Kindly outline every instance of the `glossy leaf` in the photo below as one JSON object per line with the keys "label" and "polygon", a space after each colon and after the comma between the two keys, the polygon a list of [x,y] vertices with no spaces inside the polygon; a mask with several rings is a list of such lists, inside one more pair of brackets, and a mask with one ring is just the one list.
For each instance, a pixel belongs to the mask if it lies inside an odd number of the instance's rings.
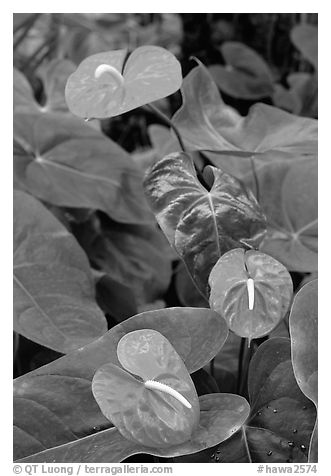
{"label": "glossy leaf", "polygon": [[317,463],[318,461],[318,419],[316,416],[316,420],[313,432],[311,438],[309,446],[308,461],[308,462],[313,463]]}
{"label": "glossy leaf", "polygon": [[313,280],[303,286],[295,296],[290,315],[289,321],[291,340],[293,368],[296,379],[299,386],[303,393],[317,405],[318,397],[317,393],[318,361],[318,280]]}
{"label": "glossy leaf", "polygon": [[[100,338],[83,348],[19,378],[14,381],[14,389],[16,408],[14,415],[16,428],[14,432],[15,450],[15,459],[24,457],[37,451],[66,443],[90,435],[95,432],[109,427],[110,423],[101,413],[93,397],[91,390],[91,381],[98,368],[107,363],[120,364],[117,357],[116,348],[119,341],[125,334],[138,329],[153,329],[164,335],[170,342],[183,360],[189,372],[194,372],[207,364],[219,351],[227,338],[228,330],[225,321],[216,313],[208,309],[184,308],[169,308],[145,312],[132,317],[114,327]],[[50,434],[49,427],[55,425],[57,429]]]}
{"label": "glossy leaf", "polygon": [[[183,443],[188,440],[198,424],[200,411],[197,393],[183,362],[168,340],[158,332],[148,328],[128,333],[119,342],[117,348],[118,358],[122,367],[111,364],[106,364],[97,370],[92,382],[92,390],[95,398],[103,413],[116,427],[124,437],[138,443],[151,447],[161,448]],[[152,381],[166,385],[177,392],[188,401],[192,408],[187,407],[173,396],[157,390],[146,388],[144,381]],[[136,379],[136,375],[143,379]]]}
{"label": "glossy leaf", "polygon": [[14,330],[37,343],[63,353],[67,353],[84,345],[105,333],[107,329],[106,320],[94,301],[94,285],[87,258],[73,237],[42,204],[32,197],[22,192],[15,192],[14,197]]}
{"label": "glossy leaf", "polygon": [[270,96],[273,91],[273,78],[270,69],[262,57],[255,51],[244,44],[239,42],[229,42],[222,43],[220,50],[227,65],[213,65],[209,67],[209,71],[219,88],[227,94],[235,98],[251,100]]}
{"label": "glossy leaf", "polygon": [[[296,382],[292,367],[290,341],[285,338],[274,338],[268,340],[261,345],[253,357],[250,364],[248,386],[251,409],[250,415],[237,433],[220,445],[205,453],[201,462],[212,462],[229,463],[233,462],[276,463],[307,463],[309,443],[314,426],[316,415],[314,406],[301,391]],[[181,462],[186,462],[183,457]]]}
{"label": "glossy leaf", "polygon": [[303,56],[306,59],[317,69],[318,65],[318,30],[317,26],[308,24],[301,24],[294,27],[291,32],[291,39],[293,43]]}
{"label": "glossy leaf", "polygon": [[[281,154],[277,150],[253,157],[259,186],[259,203],[267,219],[267,234],[260,246],[260,250],[276,258],[291,271],[306,272],[313,272],[317,270],[318,246],[318,229],[317,225],[318,213],[317,159],[313,156],[297,156],[290,154]],[[213,163],[225,171],[234,175],[241,180],[255,192],[255,183],[250,162],[245,158],[233,155],[207,154]]]}
{"label": "glossy leaf", "polygon": [[259,103],[251,107],[249,113],[246,117],[242,117],[234,110],[225,104],[220,96],[217,87],[205,67],[200,64],[185,77],[181,90],[183,95],[183,104],[173,117],[173,121],[181,134],[188,150],[208,150],[227,154],[231,152],[242,157],[247,157],[273,151],[292,153],[299,155],[317,153],[317,120],[298,117],[274,107]]}
{"label": "glossy leaf", "polygon": [[[252,107],[246,117],[241,117],[224,104],[213,81],[206,69],[201,64],[185,77],[182,88],[184,98],[183,105],[174,115],[173,120],[182,136],[188,150],[203,150],[214,165],[242,180],[256,193],[256,187],[253,177],[251,160],[253,160],[257,171],[260,192],[259,203],[267,218],[268,233],[261,249],[283,263],[290,271],[308,272],[317,270],[317,188],[316,184],[317,172],[317,120],[299,117],[276,108],[262,104],[257,104]],[[269,186],[276,182],[287,188]],[[282,201],[284,206],[278,206]]]}
{"label": "glossy leaf", "polygon": [[169,155],[155,165],[149,172],[144,182],[145,192],[158,222],[170,243],[182,259],[199,289],[204,295],[208,295],[207,282],[210,271],[220,256],[230,249],[238,247],[252,248],[258,246],[265,233],[265,220],[252,193],[244,189],[237,179],[213,167],[206,167],[204,174],[208,177],[213,184],[209,192],[198,180],[190,154],[182,153],[175,153]]}
{"label": "glossy leaf", "polygon": [[142,175],[127,153],[114,142],[73,118],[60,114],[34,115],[21,113],[14,116],[14,175],[16,186],[31,193],[41,199],[59,206],[100,209],[119,222],[139,223],[151,222],[152,218],[144,198],[142,187]]}
{"label": "glossy leaf", "polygon": [[148,453],[156,456],[167,457],[174,457],[182,455],[195,453],[224,441],[237,431],[245,420],[249,412],[249,406],[246,400],[238,395],[226,394],[210,394],[199,398],[201,412],[199,425],[192,435],[190,440],[179,445],[166,448],[152,448],[134,443],[123,437],[114,427],[83,439],[56,447],[30,456],[19,461],[23,462],[59,462],[82,462],[115,463],[120,462],[132,455],[142,453]]}
{"label": "glossy leaf", "polygon": [[[90,56],[81,63],[76,71],[69,77],[66,88],[66,98],[69,108],[75,115],[85,118],[100,118],[113,117],[174,93],[181,86],[182,78],[180,64],[172,53],[160,47],[154,46],[142,46],[133,51],[127,59],[128,50],[116,50],[104,53],[100,53]],[[100,65],[108,65],[115,69],[117,73],[105,73],[96,79],[95,72]],[[115,79],[122,76],[122,80]]]}
{"label": "glossy leaf", "polygon": [[[293,289],[291,277],[286,268],[276,260],[262,252],[250,250],[246,252],[242,249],[234,249],[223,255],[218,261],[210,273],[209,282],[211,291],[210,296],[210,307],[224,317],[230,329],[238,335],[250,339],[261,337],[271,332],[285,315],[290,305]],[[248,289],[252,283],[252,290]]]}

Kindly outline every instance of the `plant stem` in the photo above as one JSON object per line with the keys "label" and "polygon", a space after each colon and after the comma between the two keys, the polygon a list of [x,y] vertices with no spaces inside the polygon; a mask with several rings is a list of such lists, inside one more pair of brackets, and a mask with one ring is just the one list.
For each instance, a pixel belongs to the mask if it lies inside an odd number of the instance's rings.
{"label": "plant stem", "polygon": [[29,18],[25,24],[26,25],[22,32],[16,39],[14,43],[14,49],[15,51],[24,39],[40,14],[35,14],[33,17]]}
{"label": "plant stem", "polygon": [[164,122],[171,127],[175,134],[182,150],[184,153],[186,150],[183,141],[179,132],[177,128],[169,118],[161,111],[155,106],[151,104],[149,104],[146,106],[150,109]]}
{"label": "plant stem", "polygon": [[42,14],[38,13],[37,14],[31,15],[29,16],[18,25],[16,27],[13,31],[14,35],[15,34],[21,29],[31,22],[33,18],[34,22],[36,18]]}
{"label": "plant stem", "polygon": [[241,379],[242,377],[243,361],[245,348],[246,340],[246,338],[241,338],[240,348],[239,352],[238,363],[237,382],[237,387],[236,392],[239,393]]}
{"label": "plant stem", "polygon": [[213,378],[215,375],[215,359],[213,358],[210,362],[210,373]]}
{"label": "plant stem", "polygon": [[250,342],[250,347],[246,347],[244,344],[244,354],[242,367],[241,378],[239,381],[239,387],[238,394],[244,396],[244,392],[247,384],[249,367],[250,363],[254,350],[253,351],[254,346],[252,342]]}
{"label": "plant stem", "polygon": [[49,44],[49,40],[47,39],[45,42],[40,45],[26,61],[23,65],[21,70],[25,70],[38,56]]}
{"label": "plant stem", "polygon": [[255,192],[256,198],[259,203],[260,199],[260,194],[258,178],[254,160],[254,157],[251,156],[250,159],[251,167],[254,180],[255,184]]}

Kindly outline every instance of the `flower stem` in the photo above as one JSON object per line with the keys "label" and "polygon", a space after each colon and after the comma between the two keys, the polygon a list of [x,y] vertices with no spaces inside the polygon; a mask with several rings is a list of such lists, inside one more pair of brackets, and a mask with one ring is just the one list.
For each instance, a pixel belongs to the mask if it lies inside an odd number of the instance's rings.
{"label": "flower stem", "polygon": [[254,158],[252,155],[250,158],[251,167],[254,180],[255,184],[255,192],[256,198],[259,203],[260,200],[260,194],[258,178],[256,169],[255,164]]}
{"label": "flower stem", "polygon": [[181,136],[177,128],[169,118],[161,111],[155,106],[152,104],[147,104],[146,106],[151,110],[164,122],[173,130],[177,138],[181,148],[184,153],[186,150]]}

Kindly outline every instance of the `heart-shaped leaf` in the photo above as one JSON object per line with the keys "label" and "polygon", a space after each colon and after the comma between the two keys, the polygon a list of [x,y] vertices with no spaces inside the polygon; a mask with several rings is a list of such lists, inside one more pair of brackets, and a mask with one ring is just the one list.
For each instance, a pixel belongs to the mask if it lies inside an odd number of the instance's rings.
{"label": "heart-shaped leaf", "polygon": [[317,26],[309,24],[301,24],[294,27],[291,32],[291,39],[293,43],[303,56],[306,59],[317,69],[318,65],[318,30]]}
{"label": "heart-shaped leaf", "polygon": [[94,285],[87,257],[81,249],[74,238],[42,204],[32,197],[22,192],[16,191],[14,197],[14,330],[37,343],[63,353],[67,353],[84,345],[105,333],[107,329],[106,320],[94,301]]}
{"label": "heart-shaped leaf", "polygon": [[[304,272],[312,272],[317,270],[318,230],[317,226],[318,212],[317,159],[313,156],[295,156],[274,151],[255,156],[254,160],[259,190],[259,203],[267,218],[267,233],[259,248],[277,259],[291,271]],[[240,156],[208,153],[208,157],[216,166],[240,179],[255,192],[255,181],[253,177],[250,161]]]}
{"label": "heart-shaped leaf", "polygon": [[[259,169],[257,173],[260,189],[260,205],[267,217],[268,224],[266,236],[260,247],[261,251],[266,252],[283,263],[291,271],[308,272],[317,271],[318,231],[317,223],[318,219],[318,175],[317,160],[312,157],[299,160],[291,160],[277,161]],[[277,186],[271,185],[277,183]]]}
{"label": "heart-shaped leaf", "polygon": [[267,64],[261,56],[255,51],[244,44],[239,42],[224,42],[220,49],[227,66],[219,65],[212,65],[209,70],[214,80],[220,89],[232,97],[252,100],[270,96],[273,91],[273,79],[272,74]]}
{"label": "heart-shaped leaf", "polygon": [[[308,448],[316,417],[316,411],[313,404],[301,391],[296,382],[291,361],[291,353],[290,340],[286,338],[272,338],[263,343],[254,355],[250,363],[248,385],[251,413],[237,433],[217,447],[209,450],[202,454],[199,462],[209,462],[230,463],[234,462],[275,463],[307,463]],[[186,458],[180,458],[179,462],[186,462]]]}
{"label": "heart-shaped leaf", "polygon": [[123,437],[117,429],[113,428],[100,432],[94,435],[41,452],[20,460],[20,462],[57,462],[65,463],[82,462],[115,463],[120,462],[132,455],[142,453],[148,453],[156,456],[167,457],[174,457],[198,452],[213,446],[227,439],[239,429],[246,419],[249,413],[249,406],[246,400],[238,395],[226,394],[212,394],[199,397],[200,409],[200,419],[198,428],[193,433],[190,440],[181,444],[164,448],[153,448],[137,444]]}
{"label": "heart-shaped leaf", "polygon": [[[103,414],[114,424],[123,436],[137,443],[152,447],[165,447],[180,444],[188,440],[198,424],[200,411],[197,393],[183,362],[168,340],[158,332],[148,328],[128,333],[119,342],[117,348],[118,358],[122,367],[111,364],[107,364],[98,369],[92,380],[92,389],[94,396],[100,407]],[[143,379],[137,379],[133,374]]]}
{"label": "heart-shaped leaf", "polygon": [[[91,390],[91,381],[98,368],[107,363],[120,365],[116,352],[117,344],[124,335],[132,331],[142,329],[154,329],[166,337],[183,360],[189,372],[194,372],[207,364],[219,351],[226,340],[229,331],[225,322],[217,313],[208,309],[184,308],[168,308],[141,313],[126,320],[114,327],[100,338],[83,348],[19,378],[14,381],[15,401],[15,428],[14,432],[15,448],[15,458],[21,458],[35,452],[85,437],[105,428],[109,427],[110,423],[101,413],[93,397]],[[56,425],[56,432],[49,432],[49,428]]]}
{"label": "heart-shaped leaf", "polygon": [[249,339],[261,337],[271,332],[285,315],[290,305],[293,289],[291,277],[286,268],[272,257],[258,251],[245,251],[241,249],[234,249],[224,254],[218,261],[210,273],[209,284],[211,289],[210,298],[210,307],[224,317],[230,329],[238,335]]}
{"label": "heart-shaped leaf", "polygon": [[198,288],[204,296],[208,295],[207,282],[210,271],[221,255],[230,249],[238,247],[252,248],[258,246],[265,234],[265,220],[252,193],[245,190],[237,179],[213,167],[206,167],[205,172],[213,184],[209,192],[199,181],[193,163],[191,155],[186,153],[175,153],[167,156],[152,167],[145,179],[144,184],[145,192],[160,226],[170,243],[185,263]]}
{"label": "heart-shaped leaf", "polygon": [[183,104],[173,117],[173,121],[181,134],[188,150],[208,150],[227,154],[231,151],[233,155],[238,155],[242,157],[256,156],[263,153],[274,151],[299,155],[308,154],[313,154],[317,152],[317,121],[313,119],[298,117],[274,107],[259,103],[252,106],[247,117],[242,117],[234,110],[225,104],[221,98],[216,85],[205,67],[201,63],[185,77],[181,90],[183,95]]}
{"label": "heart-shaped leaf", "polygon": [[[226,106],[220,97],[217,88],[207,70],[201,64],[185,77],[182,88],[184,98],[183,105],[172,119],[182,135],[187,149],[213,151],[206,153],[214,165],[242,180],[255,191],[255,183],[252,176],[251,160],[254,160],[260,192],[258,201],[267,218],[268,234],[264,242],[262,250],[279,260],[291,270],[307,272],[316,270],[317,262],[317,189],[316,185],[317,121],[292,115],[273,107],[260,104],[253,106],[247,116],[243,118]],[[286,204],[278,206],[286,195],[290,194],[289,207],[296,210],[289,219]],[[283,183],[288,173],[285,192],[280,187],[270,186],[276,182]],[[293,198],[293,207],[290,203]]]}
{"label": "heart-shaped leaf", "polygon": [[318,361],[318,280],[316,279],[304,285],[295,296],[292,307],[289,320],[294,373],[298,384],[303,393],[317,405],[318,397],[317,393]]}
{"label": "heart-shaped leaf", "polygon": [[14,116],[14,175],[16,186],[54,205],[71,207],[100,209],[119,222],[139,223],[151,222],[153,218],[145,201],[142,188],[142,175],[127,153],[114,142],[74,118],[55,113],[44,115],[38,113],[34,115],[21,113]]}
{"label": "heart-shaped leaf", "polygon": [[182,80],[180,64],[172,53],[160,47],[154,46],[141,46],[132,52],[127,59],[128,50],[117,50],[93,55],[84,60],[79,66],[76,72],[71,75],[68,80],[65,93],[68,106],[75,115],[85,118],[104,118],[118,115],[172,94],[180,88]]}

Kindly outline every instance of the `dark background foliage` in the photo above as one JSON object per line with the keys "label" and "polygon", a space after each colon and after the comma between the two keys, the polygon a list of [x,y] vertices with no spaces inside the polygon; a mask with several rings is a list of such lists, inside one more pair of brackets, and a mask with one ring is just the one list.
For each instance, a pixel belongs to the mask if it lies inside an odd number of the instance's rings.
{"label": "dark background foliage", "polygon": [[[229,90],[216,81],[225,103],[245,116],[256,102],[274,105],[303,117],[317,119],[317,66],[305,53],[305,47],[293,39],[293,30],[299,26],[317,26],[317,14],[311,13],[234,14],[208,13],[148,14],[14,14],[14,66],[29,81],[37,108],[44,108],[53,100],[58,112],[68,113],[63,97],[54,95],[63,89],[67,77],[83,59],[97,52],[127,48],[131,51],[142,45],[159,45],[174,53],[181,64],[184,78],[200,61],[208,68],[223,66],[225,71],[234,71],[223,48],[228,42],[237,42],[255,51],[268,70],[267,92],[250,97],[230,94]],[[75,239],[86,254],[93,273],[90,278],[94,284],[97,303],[105,315],[108,329],[143,311],[177,306],[208,307],[208,303],[196,290],[184,267],[155,224],[116,220],[118,216],[109,216],[106,209],[93,209],[68,207],[36,194],[38,199]],[[199,395],[221,392],[237,393],[250,399],[248,368],[241,368],[242,361],[249,361],[258,348],[271,336],[280,339],[277,343],[284,348],[284,361],[288,374],[288,387],[296,386],[290,360],[290,344],[288,339],[289,315],[268,336],[255,339],[250,350],[244,349],[239,336],[231,333],[220,353],[210,365],[193,373],[192,378]],[[168,126],[167,122],[147,107],[143,106],[119,116],[91,123],[91,140],[95,139],[93,130],[94,126],[123,149],[120,154],[122,162],[129,164],[131,158],[143,176],[148,165],[161,158],[169,152],[168,138],[157,134],[156,125]],[[14,333],[14,379],[58,359],[64,354]],[[248,461],[251,456],[243,448],[240,432],[219,447],[177,461],[218,461],[217,451],[225,455],[224,462]],[[252,458],[256,460],[254,445],[259,445],[265,430],[279,431],[281,444],[289,437],[287,432],[283,433],[274,416],[267,412],[261,419],[252,413],[248,424],[241,431],[247,433],[252,445]],[[302,429],[302,444],[308,445],[316,410],[297,387],[291,396],[294,405],[308,408],[307,428]],[[157,102],[157,106],[168,119],[182,106],[182,97],[179,91]],[[304,284],[317,277],[317,272],[290,270],[295,294]],[[47,70],[52,60],[68,60],[66,77],[52,83],[52,71]],[[298,73],[306,74],[305,83],[298,92],[292,90],[291,76]],[[292,459],[292,452],[287,447],[278,455],[278,441],[275,445],[274,457]],[[17,111],[17,124],[34,124],[34,111],[25,120]],[[155,461],[154,457],[144,454],[130,457],[127,461]],[[248,78],[255,78],[249,66],[237,69]],[[306,461],[306,452],[297,452],[296,461]],[[272,355],[272,343],[263,351]],[[201,155],[205,165],[213,162]],[[283,372],[275,367],[275,376]],[[246,374],[239,387],[238,379]],[[67,144],[65,136],[59,146]],[[145,204],[139,204],[143,215]],[[54,144],[46,144],[50,151]],[[19,150],[15,158],[21,158]],[[283,411],[291,413],[287,407]]]}

